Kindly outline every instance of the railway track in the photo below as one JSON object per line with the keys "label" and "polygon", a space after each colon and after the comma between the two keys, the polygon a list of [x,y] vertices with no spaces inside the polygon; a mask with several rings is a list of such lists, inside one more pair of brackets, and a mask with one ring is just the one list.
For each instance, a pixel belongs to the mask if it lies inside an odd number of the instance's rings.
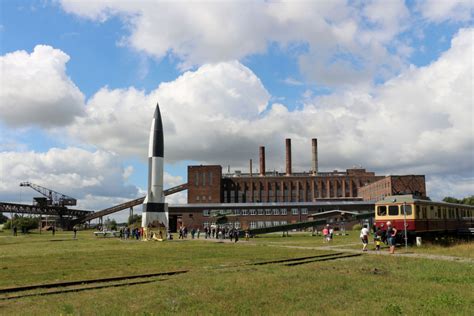
{"label": "railway track", "polygon": [[[38,284],[4,288],[0,288],[0,301],[24,298],[34,296],[41,296],[85,291],[124,286],[139,285],[168,280],[164,277],[182,274],[190,272],[190,270],[178,270],[172,271],[153,273],[101,278]],[[349,254],[342,252],[333,253],[309,256],[249,263],[216,268],[231,268],[239,266],[259,266],[277,264],[289,267],[325,261],[335,260],[360,256],[362,254]]]}
{"label": "railway track", "polygon": [[[40,296],[65,293],[71,292],[75,292],[113,287],[125,286],[132,285],[149,283],[164,280],[157,278],[165,276],[170,276],[187,273],[190,270],[179,270],[177,271],[171,271],[155,273],[133,275],[113,277],[81,280],[60,282],[40,284],[29,285],[5,288],[0,289],[0,300],[4,300],[15,299],[32,296]],[[48,291],[33,292],[37,290],[46,290]],[[146,280],[135,281],[131,281],[138,279],[144,279]],[[97,284],[92,286],[86,286],[91,284]],[[19,293],[21,294],[11,295],[9,294]]]}

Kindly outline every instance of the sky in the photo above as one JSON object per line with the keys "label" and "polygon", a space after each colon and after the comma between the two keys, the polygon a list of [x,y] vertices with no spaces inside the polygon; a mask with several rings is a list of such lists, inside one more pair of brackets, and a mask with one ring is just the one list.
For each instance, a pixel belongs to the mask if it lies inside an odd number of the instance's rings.
{"label": "sky", "polygon": [[[284,138],[292,138],[293,171],[308,171],[311,164],[311,138],[318,138],[320,171],[344,170],[357,165],[380,174],[426,174],[428,195],[436,201],[448,195],[460,198],[474,194],[473,35],[473,2],[464,0],[386,1],[226,1],[54,0],[20,1],[0,1],[0,201],[29,203],[36,192],[19,186],[20,181],[29,181],[78,198],[78,208],[97,210],[144,195],[146,191],[148,134],[155,106],[159,103],[163,119],[165,146],[165,188],[185,183],[188,164],[220,164],[225,169],[248,171],[248,159],[258,160],[258,146],[265,145],[268,170],[284,170]],[[186,192],[167,197],[168,203],[186,203]]]}

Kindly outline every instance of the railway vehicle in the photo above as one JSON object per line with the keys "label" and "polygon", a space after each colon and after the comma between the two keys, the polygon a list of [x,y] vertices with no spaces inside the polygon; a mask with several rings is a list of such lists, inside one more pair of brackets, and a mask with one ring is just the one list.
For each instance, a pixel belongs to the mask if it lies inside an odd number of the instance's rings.
{"label": "railway vehicle", "polygon": [[383,200],[376,202],[375,207],[375,226],[383,231],[386,230],[386,224],[389,220],[397,230],[400,237],[404,234],[404,227],[406,222],[406,224],[408,238],[411,242],[416,236],[421,236],[430,237],[440,235],[471,235],[474,230],[474,206],[441,202],[435,202],[428,199],[419,198],[412,195],[400,195],[398,196],[388,196]]}

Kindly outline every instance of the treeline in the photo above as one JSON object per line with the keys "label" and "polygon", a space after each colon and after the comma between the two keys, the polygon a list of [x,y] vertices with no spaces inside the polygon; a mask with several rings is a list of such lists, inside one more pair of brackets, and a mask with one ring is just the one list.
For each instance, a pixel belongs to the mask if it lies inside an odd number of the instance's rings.
{"label": "treeline", "polygon": [[443,200],[444,202],[460,204],[473,205],[474,205],[474,195],[471,195],[471,196],[463,198],[464,199],[459,199],[452,197],[445,197]]}

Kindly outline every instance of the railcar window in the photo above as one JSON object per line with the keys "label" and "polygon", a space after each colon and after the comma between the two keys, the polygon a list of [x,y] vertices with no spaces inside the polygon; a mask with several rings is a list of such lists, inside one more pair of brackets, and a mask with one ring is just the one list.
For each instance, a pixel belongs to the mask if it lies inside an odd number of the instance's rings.
{"label": "railcar window", "polygon": [[[405,212],[406,212],[406,215],[412,215],[412,205],[407,205],[403,206],[402,206],[402,213]],[[403,210],[403,208],[404,206],[405,210]]]}
{"label": "railcar window", "polygon": [[399,213],[398,206],[396,205],[391,205],[393,206],[389,206],[389,211],[388,211],[390,216],[394,216],[399,215]]}
{"label": "railcar window", "polygon": [[422,209],[423,218],[426,219],[427,217],[427,209],[428,208],[424,207]]}
{"label": "railcar window", "polygon": [[377,215],[379,216],[383,216],[387,215],[387,207],[385,206],[378,206],[377,209]]}
{"label": "railcar window", "polygon": [[417,219],[421,218],[420,207],[421,206],[417,205],[415,206],[416,212],[415,214]]}

